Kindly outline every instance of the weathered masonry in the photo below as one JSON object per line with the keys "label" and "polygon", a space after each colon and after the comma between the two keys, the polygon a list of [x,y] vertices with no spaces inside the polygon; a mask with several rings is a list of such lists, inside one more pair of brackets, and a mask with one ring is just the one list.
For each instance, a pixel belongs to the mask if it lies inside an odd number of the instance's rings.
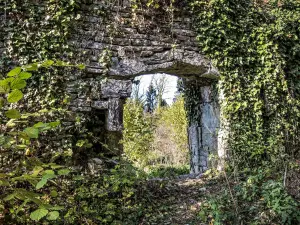
{"label": "weathered masonry", "polygon": [[[122,114],[124,99],[130,97],[133,78],[138,75],[157,73],[165,73],[182,77],[187,90],[187,104],[189,104],[189,140],[191,155],[191,172],[196,173],[201,172],[208,168],[208,153],[217,153],[217,132],[219,125],[219,109],[217,100],[212,87],[216,82],[218,75],[216,69],[212,67],[210,61],[200,54],[193,29],[193,21],[188,17],[188,13],[181,8],[175,9],[174,14],[170,15],[163,10],[151,10],[147,12],[133,14],[130,5],[124,1],[121,5],[109,7],[110,11],[106,19],[95,14],[94,9],[102,9],[106,7],[103,1],[94,1],[89,4],[82,5],[83,25],[76,30],[71,41],[76,48],[86,52],[86,62],[87,66],[86,73],[86,80],[91,86],[86,96],[78,96],[73,103],[74,109],[80,111],[89,111],[96,110],[105,111],[105,122],[107,131],[119,138],[122,130]],[[107,76],[105,80],[96,81],[98,76]],[[108,62],[102,62],[105,57],[109,58]]]}
{"label": "weathered masonry", "polygon": [[[103,0],[86,0],[80,3],[80,10],[81,18],[73,31],[69,42],[76,52],[79,61],[87,65],[86,70],[71,77],[71,81],[68,85],[67,90],[72,98],[71,109],[76,112],[91,113],[97,115],[94,120],[100,120],[98,124],[105,124],[104,140],[110,148],[120,147],[118,143],[122,134],[123,106],[126,98],[130,97],[133,78],[142,74],[165,73],[183,78],[186,91],[186,99],[189,115],[189,127],[188,131],[191,156],[191,173],[199,173],[209,168],[208,154],[218,152],[219,110],[218,98],[213,87],[218,82],[218,73],[209,60],[201,54],[197,46],[196,36],[193,30],[193,22],[189,17],[189,13],[183,4],[174,6],[171,11],[161,8],[157,9],[149,8],[133,12],[129,0],[111,2]],[[4,46],[0,41],[0,47]]]}

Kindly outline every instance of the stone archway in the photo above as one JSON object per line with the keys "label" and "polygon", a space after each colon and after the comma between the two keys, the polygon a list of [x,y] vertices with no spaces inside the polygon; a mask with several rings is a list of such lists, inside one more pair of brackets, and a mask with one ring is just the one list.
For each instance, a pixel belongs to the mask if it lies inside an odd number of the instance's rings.
{"label": "stone archway", "polygon": [[[82,94],[77,94],[77,98],[73,99],[74,105],[73,109],[77,111],[86,111],[97,110],[105,113],[106,117],[105,126],[108,146],[120,147],[117,143],[121,136],[122,126],[122,114],[124,100],[130,96],[131,92],[132,80],[138,75],[158,73],[165,73],[183,78],[185,86],[190,91],[186,98],[190,100],[189,130],[188,130],[191,154],[191,173],[197,173],[202,172],[208,168],[208,153],[217,152],[217,132],[219,125],[219,110],[217,99],[213,97],[213,84],[217,82],[218,76],[218,71],[212,67],[211,63],[205,56],[201,55],[197,46],[196,35],[193,29],[193,23],[184,8],[175,9],[171,21],[169,15],[162,10],[156,10],[149,12],[140,12],[136,15],[142,23],[132,23],[132,11],[128,3],[117,6],[109,7],[109,17],[105,20],[94,12],[95,8],[107,7],[104,0],[91,3],[87,3],[82,9],[82,22],[76,28],[70,42],[74,47],[85,53],[84,60],[87,66],[82,83],[87,84],[87,90]],[[105,76],[107,81],[100,80]]]}
{"label": "stone archway", "polygon": [[92,108],[100,110],[106,110],[106,127],[107,131],[114,135],[114,142],[121,136],[123,120],[122,120],[124,99],[130,96],[132,87],[133,78],[139,75],[154,73],[166,73],[183,78],[184,86],[189,91],[186,91],[186,100],[190,110],[188,134],[189,140],[189,146],[191,158],[191,173],[200,173],[206,170],[209,166],[208,154],[217,154],[217,132],[219,128],[219,107],[217,99],[214,95],[214,85],[218,78],[216,70],[210,67],[209,61],[203,59],[201,54],[193,53],[193,57],[184,59],[178,57],[174,58],[174,54],[168,55],[166,53],[165,57],[169,57],[169,63],[156,64],[154,68],[152,64],[146,64],[137,60],[131,59],[123,59],[115,64],[111,69],[109,79],[102,83],[101,88],[101,95],[104,100],[94,101]]}

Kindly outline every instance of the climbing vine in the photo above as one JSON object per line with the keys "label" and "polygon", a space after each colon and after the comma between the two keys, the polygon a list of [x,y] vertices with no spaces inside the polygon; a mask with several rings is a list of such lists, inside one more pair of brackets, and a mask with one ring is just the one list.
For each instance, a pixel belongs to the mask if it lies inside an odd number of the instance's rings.
{"label": "climbing vine", "polygon": [[[21,1],[13,0],[11,1],[6,1],[0,6],[4,15],[1,27],[4,32],[3,36],[5,50],[0,62],[2,73],[5,74],[12,66],[21,65],[47,60],[52,63],[54,59],[58,64],[64,65],[63,61],[77,63],[80,59],[78,53],[74,58],[74,51],[69,41],[73,28],[81,17],[78,8],[79,0],[66,1],[35,1],[29,0]],[[71,80],[79,78],[73,76],[75,70],[70,67],[52,67],[47,69],[41,69],[33,75],[26,88],[26,104],[21,104],[17,106],[21,109],[30,112],[38,113],[40,120],[47,121],[56,118],[66,121],[65,117],[75,121],[76,114],[68,112],[68,103],[72,98],[66,90]],[[76,132],[81,125],[77,122],[77,126],[69,127],[62,126],[57,133],[51,133],[51,139],[56,140],[56,143],[51,142],[49,136],[42,138],[39,149],[48,149],[44,154],[48,154],[49,159],[59,158],[59,154],[70,155],[70,148],[76,144],[76,140],[65,138],[70,132]],[[83,65],[78,66],[83,68]]]}
{"label": "climbing vine", "polygon": [[[198,36],[199,46],[203,53],[211,58],[221,74],[220,89],[224,93],[225,99],[223,103],[226,119],[230,127],[230,144],[231,154],[242,163],[254,164],[267,160],[284,159],[286,155],[294,155],[298,153],[297,145],[299,106],[297,98],[299,94],[299,63],[297,59],[299,55],[299,2],[294,0],[279,0],[264,1],[244,0],[240,1],[234,0],[162,1],[155,0],[145,1],[131,0],[132,12],[145,7],[164,10],[170,12],[170,22],[174,15],[174,7],[190,5],[196,21],[195,26]],[[81,18],[78,9],[80,1],[42,1],[38,2],[27,0],[22,2],[14,0],[0,4],[4,11],[4,24],[2,28],[10,34],[6,43],[6,59],[1,59],[1,64],[8,64],[2,68],[7,71],[11,63],[17,61],[22,64],[50,58],[71,59],[74,54],[67,41],[72,31],[73,22]],[[66,72],[55,71],[51,78],[47,72],[30,84],[39,88],[39,93],[45,93],[45,98],[41,98],[33,93],[28,95],[42,102],[42,108],[52,107],[59,102],[66,101],[68,97],[61,92],[62,88],[56,83],[64,83],[67,76],[61,75]]]}
{"label": "climbing vine", "polygon": [[288,156],[293,156],[299,152],[297,145],[299,122],[299,102],[297,98],[299,91],[299,63],[298,58],[300,53],[299,40],[300,32],[299,28],[300,10],[299,1],[287,0],[282,1],[218,0],[203,1],[193,1],[192,6],[197,19],[197,25],[198,41],[203,53],[209,56],[219,70],[221,75],[220,89],[224,92],[225,99],[223,103],[227,123],[230,124],[230,137],[229,141],[232,157],[236,159],[236,163],[242,167],[262,164],[264,161],[284,159]]}

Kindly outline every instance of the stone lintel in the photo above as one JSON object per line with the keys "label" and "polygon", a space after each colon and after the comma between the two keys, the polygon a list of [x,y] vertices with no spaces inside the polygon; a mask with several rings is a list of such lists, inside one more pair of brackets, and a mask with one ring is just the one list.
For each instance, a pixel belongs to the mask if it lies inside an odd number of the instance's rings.
{"label": "stone lintel", "polygon": [[92,105],[92,109],[93,108],[101,110],[107,110],[108,108],[109,101],[108,103],[108,101],[104,101],[100,100],[101,101],[94,101]]}

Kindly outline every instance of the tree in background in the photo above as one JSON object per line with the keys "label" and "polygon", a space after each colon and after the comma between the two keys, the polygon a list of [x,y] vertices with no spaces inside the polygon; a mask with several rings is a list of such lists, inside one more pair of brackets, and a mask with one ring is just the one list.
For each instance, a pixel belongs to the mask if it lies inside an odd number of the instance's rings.
{"label": "tree in background", "polygon": [[153,128],[150,115],[144,114],[143,109],[143,105],[141,102],[130,99],[128,99],[124,107],[124,124],[123,139],[122,144],[123,142],[125,156],[131,161],[135,163],[138,167],[144,167],[148,162],[150,158],[151,152],[151,147],[153,140]]}
{"label": "tree in background", "polygon": [[157,93],[156,100],[156,108],[158,109],[162,107],[167,105],[166,101],[163,99],[163,95],[166,91],[167,81],[167,77],[164,73],[163,75],[156,78],[154,78],[154,85]]}
{"label": "tree in background", "polygon": [[156,89],[153,84],[152,82],[151,82],[146,93],[145,111],[151,113],[155,110],[156,106],[157,98],[157,93]]}
{"label": "tree in background", "polygon": [[140,93],[141,86],[140,88],[141,81],[141,77],[137,78],[133,81],[133,85],[131,97],[134,100],[140,102],[144,104],[144,93]]}
{"label": "tree in background", "polygon": [[184,98],[180,95],[175,102],[171,106],[162,108],[158,111],[155,131],[154,138],[154,148],[155,156],[161,159],[163,159],[162,164],[181,165],[188,164],[189,158],[188,142],[187,133],[187,121],[186,112],[184,106]]}
{"label": "tree in background", "polygon": [[123,140],[124,148],[124,152],[127,158],[143,169],[150,166],[152,168],[163,166],[164,167],[169,167],[187,165],[189,160],[188,156],[187,119],[185,110],[183,97],[179,94],[176,97],[173,104],[169,106],[163,96],[166,91],[168,78],[167,75],[161,75],[155,78],[153,75],[148,88],[144,99],[140,92],[140,86],[141,84],[138,79],[133,90],[132,99],[128,100],[124,108],[124,135]]}

